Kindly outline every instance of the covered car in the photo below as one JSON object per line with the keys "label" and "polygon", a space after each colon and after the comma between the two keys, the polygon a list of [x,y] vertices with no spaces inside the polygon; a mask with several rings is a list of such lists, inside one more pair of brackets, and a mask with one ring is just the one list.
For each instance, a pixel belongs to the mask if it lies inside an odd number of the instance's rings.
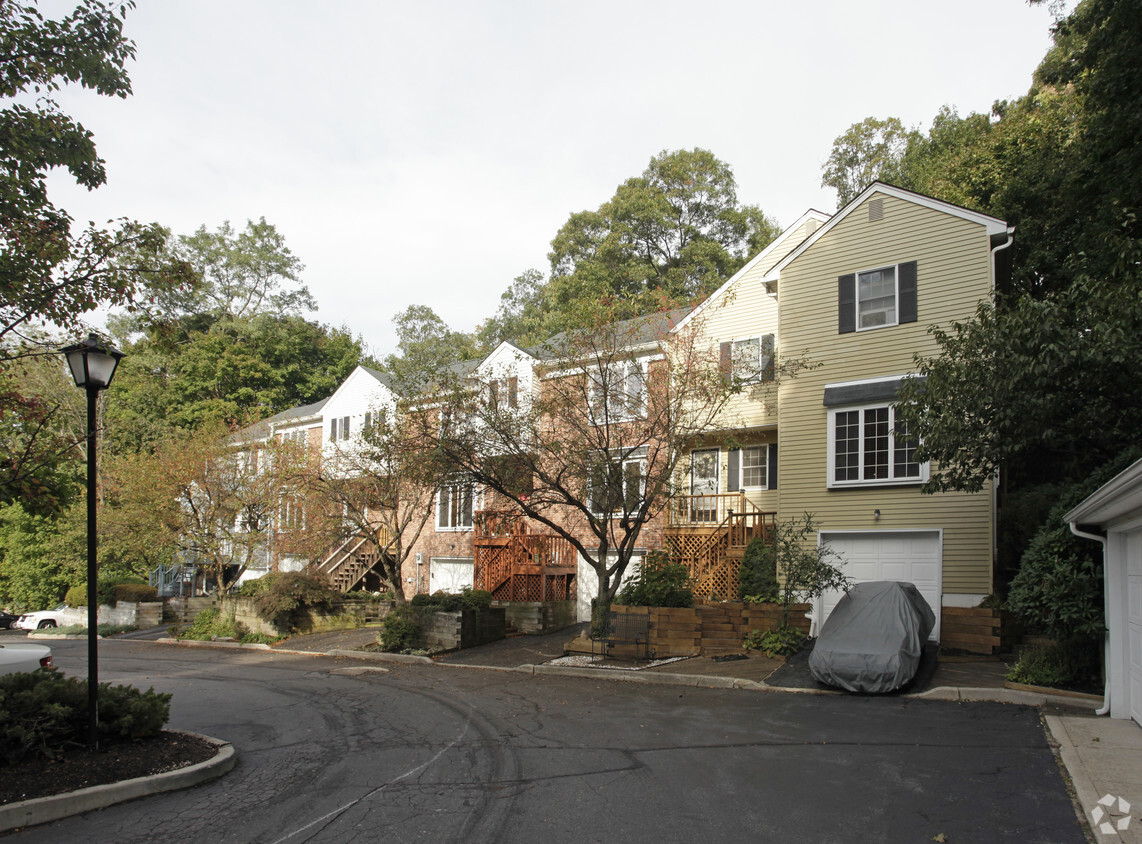
{"label": "covered car", "polygon": [[820,682],[855,692],[884,693],[896,690],[908,683],[916,674],[924,646],[936,624],[934,612],[914,584],[896,581],[877,581],[857,584],[839,601],[824,624],[808,660],[811,675]]}

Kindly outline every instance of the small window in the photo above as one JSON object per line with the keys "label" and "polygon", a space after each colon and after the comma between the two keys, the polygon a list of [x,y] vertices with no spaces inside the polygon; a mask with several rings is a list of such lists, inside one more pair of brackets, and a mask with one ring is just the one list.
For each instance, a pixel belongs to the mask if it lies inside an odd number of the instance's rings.
{"label": "small window", "polygon": [[646,471],[646,449],[636,449],[623,455],[620,450],[608,456],[601,455],[589,481],[588,499],[592,512],[601,515],[631,514],[639,510],[645,495]]}
{"label": "small window", "polygon": [[857,296],[858,330],[897,324],[896,313],[896,275],[895,266],[857,274]]}
{"label": "small window", "polygon": [[443,487],[438,494],[437,521],[438,528],[444,530],[460,530],[472,528],[474,521],[474,489],[472,484],[461,480],[457,480]]}
{"label": "small window", "polygon": [[300,498],[294,497],[287,497],[282,500],[279,510],[279,530],[305,530],[305,508]]}
{"label": "small window", "polygon": [[628,421],[646,416],[646,372],[642,361],[622,361],[588,372],[588,399],[594,421],[596,425]]}
{"label": "small window", "polygon": [[774,380],[774,334],[721,343],[721,371],[728,377],[732,375],[734,381],[746,384]]}
{"label": "small window", "polygon": [[768,446],[753,446],[742,449],[741,458],[742,484],[743,488],[762,489],[767,488],[768,472],[767,460]]}
{"label": "small window", "polygon": [[927,465],[917,461],[916,453],[919,443],[915,437],[911,437],[903,426],[896,427],[894,409],[890,406],[867,407],[829,411],[829,486],[905,483],[919,483],[927,480]]}

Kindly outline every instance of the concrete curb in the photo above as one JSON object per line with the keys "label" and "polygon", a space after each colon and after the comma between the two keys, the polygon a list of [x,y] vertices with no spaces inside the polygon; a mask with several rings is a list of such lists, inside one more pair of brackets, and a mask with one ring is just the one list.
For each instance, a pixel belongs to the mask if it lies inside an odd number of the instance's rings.
{"label": "concrete curb", "polygon": [[213,759],[173,771],[82,789],[77,791],[0,806],[0,832],[42,824],[146,796],[190,787],[221,776],[233,768],[237,760],[236,753],[229,742],[186,731],[170,731],[198,737],[216,746],[217,752]]}
{"label": "concrete curb", "polygon": [[[337,649],[326,652],[275,649],[259,644],[245,645],[229,642],[214,642],[195,640],[157,639],[157,643],[199,647],[245,648],[300,655],[326,656],[392,663],[435,665],[451,668],[510,671],[535,675],[567,676],[612,681],[704,688],[712,688],[819,695],[847,694],[841,690],[795,688],[770,685],[764,682],[730,677],[591,668],[587,667],[524,664],[516,667],[473,665],[437,662],[428,657],[400,654]],[[1035,706],[1053,705],[1095,710],[1102,706],[1102,698],[1065,696],[1051,693],[988,687],[957,687],[941,686],[921,692],[904,694],[899,697],[929,700],[960,701],[984,701]]]}

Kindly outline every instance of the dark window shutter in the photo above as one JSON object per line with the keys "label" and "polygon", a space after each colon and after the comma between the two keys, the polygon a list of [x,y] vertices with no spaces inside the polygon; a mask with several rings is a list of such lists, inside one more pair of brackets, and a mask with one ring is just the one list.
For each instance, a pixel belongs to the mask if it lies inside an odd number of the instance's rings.
{"label": "dark window shutter", "polygon": [[720,342],[719,359],[719,368],[723,377],[728,378],[732,376],[732,343],[728,342]]}
{"label": "dark window shutter", "polygon": [[766,334],[761,339],[761,377],[762,381],[773,381],[775,378],[775,338],[773,334]]}
{"label": "dark window shutter", "polygon": [[741,452],[737,449],[731,449],[728,453],[728,476],[727,491],[734,492],[741,490],[740,477],[740,458]]}
{"label": "dark window shutter", "polygon": [[903,263],[898,266],[898,289],[899,293],[898,320],[900,324],[915,322],[918,320],[917,289],[917,261]]}
{"label": "dark window shutter", "polygon": [[330,436],[329,438],[331,442],[335,442],[337,439],[337,430],[338,422],[337,418],[332,418],[330,426]]}
{"label": "dark window shutter", "polygon": [[768,445],[767,466],[767,475],[768,473],[767,485],[768,489],[772,490],[777,488],[777,443]]}
{"label": "dark window shutter", "polygon": [[508,400],[509,406],[513,408],[517,407],[518,399],[518,378],[512,375],[509,379],[508,391],[509,393]]}
{"label": "dark window shutter", "polygon": [[856,328],[856,278],[854,273],[838,277],[838,319],[839,333],[847,333],[854,332]]}

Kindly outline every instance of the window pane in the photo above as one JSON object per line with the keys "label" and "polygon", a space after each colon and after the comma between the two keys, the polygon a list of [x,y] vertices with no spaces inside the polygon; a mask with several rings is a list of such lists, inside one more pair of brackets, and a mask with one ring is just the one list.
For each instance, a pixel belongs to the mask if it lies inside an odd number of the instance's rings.
{"label": "window pane", "polygon": [[859,480],[860,415],[858,411],[848,411],[835,414],[835,481]]}
{"label": "window pane", "polygon": [[889,414],[888,407],[864,410],[864,480],[888,478],[889,450]]}
{"label": "window pane", "polygon": [[747,447],[742,450],[741,466],[742,472],[742,487],[765,488],[767,480],[767,448],[763,446]]}
{"label": "window pane", "polygon": [[918,438],[908,436],[907,427],[897,422],[894,432],[893,478],[911,478],[920,477],[920,465],[916,459],[915,453],[918,446]]}
{"label": "window pane", "polygon": [[895,267],[859,274],[858,279],[858,303],[859,325],[862,328],[896,324],[896,298]]}
{"label": "window pane", "polygon": [[627,514],[638,510],[642,494],[642,467],[640,461],[628,461],[624,466],[624,508]]}
{"label": "window pane", "polygon": [[759,375],[760,343],[758,337],[740,341],[735,341],[733,345],[733,373],[736,378],[744,380],[756,379]]}

